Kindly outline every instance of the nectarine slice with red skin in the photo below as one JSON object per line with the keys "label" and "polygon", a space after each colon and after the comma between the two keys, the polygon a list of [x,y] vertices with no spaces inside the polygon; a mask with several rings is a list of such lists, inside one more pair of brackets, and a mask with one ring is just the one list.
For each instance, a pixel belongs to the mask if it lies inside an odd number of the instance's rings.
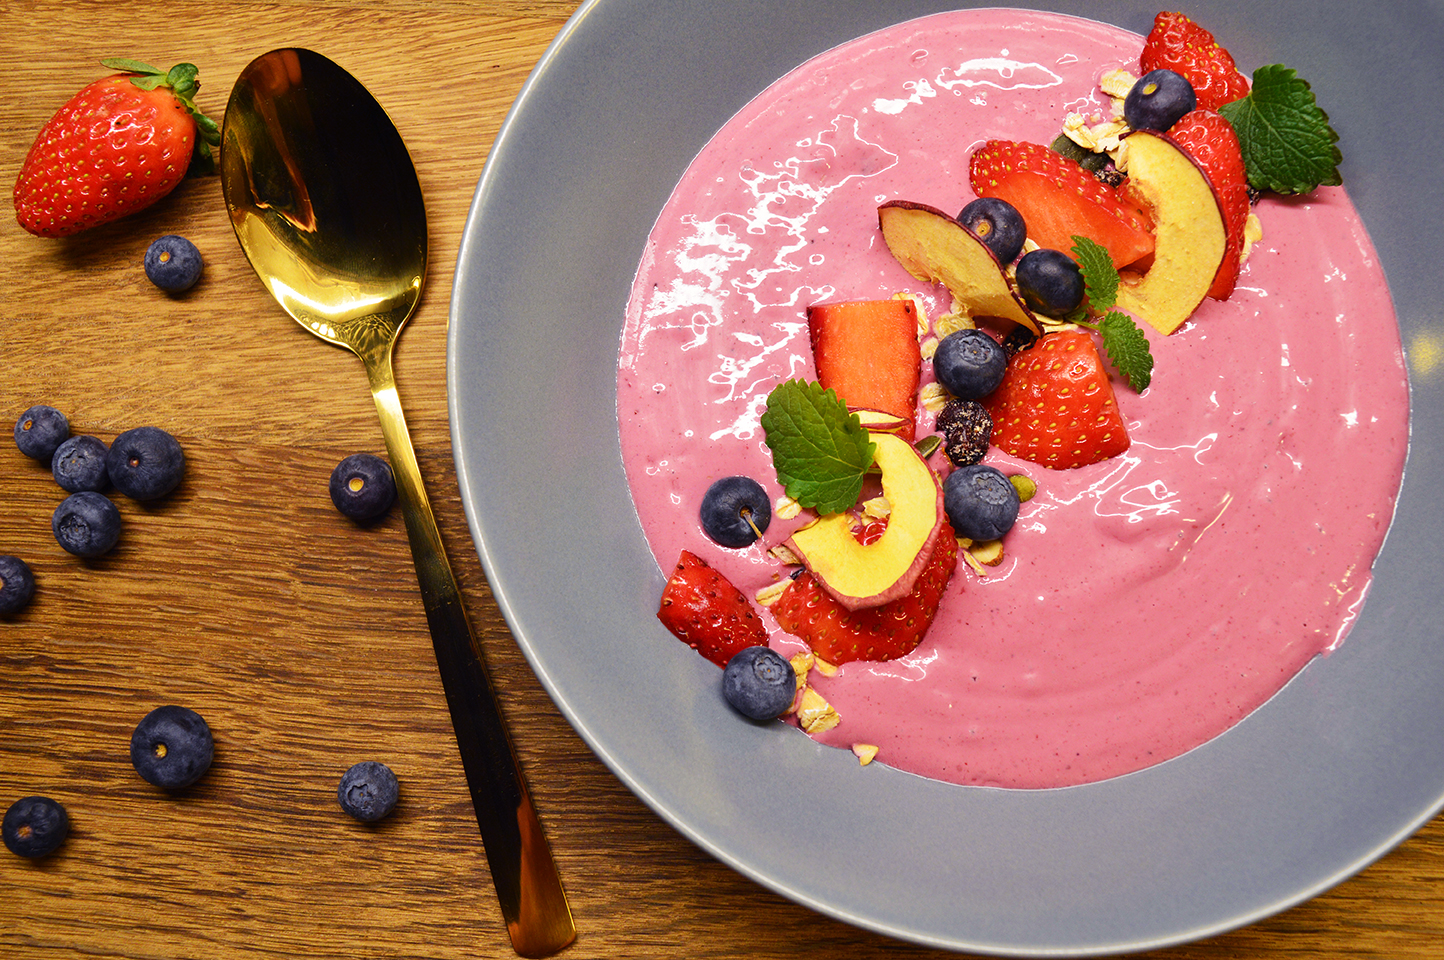
{"label": "nectarine slice with red skin", "polygon": [[880,228],[888,248],[898,262],[916,279],[945,285],[962,310],[972,317],[996,317],[1024,326],[1036,334],[1041,332],[1037,320],[1010,283],[1002,266],[990,249],[958,220],[936,208],[911,201],[895,200],[882,204],[878,210]]}
{"label": "nectarine slice with red skin", "polygon": [[909,594],[929,559],[945,518],[942,490],[934,473],[909,442],[892,433],[870,433],[875,448],[874,459],[881,472],[882,493],[891,507],[886,528],[878,539],[864,546],[853,535],[850,513],[829,514],[795,531],[786,544],[829,593],[847,610],[878,606]]}
{"label": "nectarine slice with red skin", "polygon": [[1189,154],[1164,133],[1140,130],[1127,135],[1129,181],[1152,206],[1156,228],[1154,261],[1142,276],[1124,274],[1115,305],[1142,319],[1165,335],[1173,332],[1191,316],[1213,286],[1226,252],[1226,226],[1222,207],[1205,172]]}

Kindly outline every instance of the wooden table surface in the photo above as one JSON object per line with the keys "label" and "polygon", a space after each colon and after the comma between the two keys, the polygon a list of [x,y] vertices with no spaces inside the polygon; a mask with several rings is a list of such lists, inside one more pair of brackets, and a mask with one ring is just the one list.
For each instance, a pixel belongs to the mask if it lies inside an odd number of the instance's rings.
{"label": "wooden table surface", "polygon": [[[74,829],[63,850],[40,862],[0,857],[0,956],[26,958],[510,957],[467,795],[398,512],[367,529],[340,518],[326,494],[330,469],[347,453],[384,451],[376,416],[358,361],[305,335],[267,296],[236,244],[216,177],[188,181],[157,207],[66,241],[36,239],[0,216],[0,412],[5,425],[34,402],[67,411],[75,430],[107,440],[133,425],[161,425],[184,443],[190,468],[182,488],[156,506],[117,499],[126,526],[119,547],[103,560],[79,561],[56,546],[48,522],[63,494],[41,466],[0,444],[0,551],[25,557],[40,583],[32,605],[0,626],[0,806],[31,793],[53,796],[69,809]],[[396,354],[396,376],[427,485],[569,892],[580,933],[567,957],[935,957],[943,954],[851,928],[773,894],[701,852],[630,794],[569,727],[530,672],[492,599],[463,516],[450,449],[444,362],[451,274],[472,192],[505,113],[538,58],[577,5],[571,0],[230,0],[218,4],[11,0],[0,5],[0,63],[8,91],[0,101],[0,180],[12,184],[34,133],[71,93],[102,75],[101,56],[130,56],[165,66],[187,59],[201,66],[200,105],[219,121],[231,83],[250,58],[279,45],[310,45],[351,68],[389,110],[415,157],[429,209],[432,264],[424,295]],[[1444,956],[1444,822],[1437,820],[1360,876],[1284,914],[1204,942],[1147,954],[1166,959]],[[201,783],[169,797],[137,778],[128,760],[129,733],[146,711],[172,702],[204,714],[217,736],[216,763]],[[402,779],[402,802],[393,817],[371,828],[348,819],[334,801],[339,774],[361,758],[386,761]],[[192,237],[208,261],[203,282],[189,294],[171,299],[146,282],[140,261],[150,239],[169,232]]]}

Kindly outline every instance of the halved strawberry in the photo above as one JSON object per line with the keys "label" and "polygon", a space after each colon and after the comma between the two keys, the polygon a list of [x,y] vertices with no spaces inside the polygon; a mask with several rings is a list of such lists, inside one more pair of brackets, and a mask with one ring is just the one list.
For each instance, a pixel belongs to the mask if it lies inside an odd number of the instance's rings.
{"label": "halved strawberry", "polygon": [[1133,198],[1126,182],[1118,188],[1105,184],[1073,161],[1039,144],[991,139],[974,153],[970,162],[971,188],[981,197],[996,197],[1007,201],[1019,210],[1025,220],[1028,237],[1040,246],[1065,252],[1072,250],[1074,235],[1087,236],[1105,247],[1116,266],[1127,266],[1149,257],[1154,250],[1153,225],[1145,203]]}
{"label": "halved strawberry", "polygon": [[769,608],[783,629],[807,642],[817,656],[835,665],[857,660],[882,661],[902,657],[916,648],[932,622],[957,562],[958,544],[952,529],[945,520],[932,554],[909,595],[881,605],[848,612],[807,572],[800,573]]}
{"label": "halved strawberry", "polygon": [[683,550],[662,594],[658,617],[671,632],[721,668],[738,652],[746,647],[766,644],[768,639],[766,630],[751,603],[733,584],[704,561],[689,551]]}
{"label": "halved strawberry", "polygon": [[[879,410],[914,423],[921,362],[916,307],[909,298],[817,304],[808,308],[807,314],[818,383],[835,392],[850,408]],[[912,430],[908,429],[904,437],[911,442]]]}
{"label": "halved strawberry", "polygon": [[1052,469],[1070,469],[1106,460],[1126,450],[1130,443],[1105,367],[1089,333],[1081,331],[1064,331],[1047,335],[1013,357],[1001,385],[983,401],[993,416],[992,444],[1010,454]]}
{"label": "halved strawberry", "polygon": [[1244,242],[1244,231],[1250,207],[1246,171],[1237,134],[1229,122],[1212,110],[1195,109],[1176,122],[1168,132],[1169,136],[1191,156],[1205,173],[1214,190],[1224,214],[1226,234],[1224,258],[1207,296],[1219,300],[1227,299],[1233,291],[1239,274]]}
{"label": "halved strawberry", "polygon": [[1140,75],[1156,69],[1169,69],[1187,78],[1193,86],[1198,108],[1214,110],[1221,105],[1241,98],[1249,93],[1249,82],[1237,69],[1231,55],[1219,44],[1211,33],[1182,13],[1160,12],[1156,17],[1140,58]]}

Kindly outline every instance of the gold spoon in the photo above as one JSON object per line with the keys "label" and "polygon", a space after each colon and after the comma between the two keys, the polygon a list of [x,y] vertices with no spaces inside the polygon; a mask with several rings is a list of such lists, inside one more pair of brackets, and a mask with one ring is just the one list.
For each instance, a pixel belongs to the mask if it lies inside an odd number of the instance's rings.
{"label": "gold spoon", "polygon": [[350,349],[363,360],[378,411],[406,525],[439,668],[492,877],[515,951],[523,957],[547,957],[574,940],[575,928],[558,873],[522,775],[430,507],[394,383],[391,360],[393,345],[419,298],[427,262],[427,219],[415,168],[400,136],[382,108],[356,78],[327,58],[308,50],[289,48],[266,53],[244,68],[232,90],[224,120],[220,166],[224,196],[238,240],[264,285],[290,316],[322,340]]}

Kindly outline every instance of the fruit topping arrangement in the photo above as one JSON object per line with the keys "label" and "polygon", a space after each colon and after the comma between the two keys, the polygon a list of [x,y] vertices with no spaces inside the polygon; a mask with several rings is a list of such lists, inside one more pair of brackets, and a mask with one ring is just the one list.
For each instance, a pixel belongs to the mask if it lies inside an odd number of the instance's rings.
{"label": "fruit topping arrangement", "polygon": [[[831,299],[805,307],[814,379],[786,379],[769,393],[759,423],[784,497],[771,505],[758,478],[732,476],[715,481],[701,503],[700,528],[712,542],[732,551],[760,546],[778,567],[773,582],[750,599],[692,552],[684,550],[664,587],[658,617],[678,637],[724,669],[727,702],[752,719],[792,716],[809,733],[837,724],[839,718],[806,682],[810,670],[829,672],[851,661],[888,661],[909,655],[926,635],[961,559],[978,574],[1002,559],[1004,539],[1050,471],[1080,470],[1120,456],[1132,444],[1119,393],[1145,403],[1155,365],[1146,330],[1166,336],[1186,324],[1204,299],[1227,300],[1260,228],[1250,204],[1263,191],[1302,193],[1339,182],[1336,137],[1306,84],[1281,65],[1261,68],[1250,85],[1212,35],[1180,13],[1159,13],[1134,73],[1114,69],[1097,78],[1113,115],[1062,117],[1063,132],[1050,144],[985,138],[966,160],[974,196],[955,217],[925,199],[886,199],[877,208],[878,243],[918,282],[941,285],[951,297],[951,311],[930,320],[916,291],[900,291],[890,299]],[[769,644],[765,617],[807,646],[787,670]],[[1042,468],[1032,475],[1010,474],[985,461],[993,450]],[[766,537],[774,518],[786,521],[786,533]],[[877,751],[860,744],[864,763]]]}

